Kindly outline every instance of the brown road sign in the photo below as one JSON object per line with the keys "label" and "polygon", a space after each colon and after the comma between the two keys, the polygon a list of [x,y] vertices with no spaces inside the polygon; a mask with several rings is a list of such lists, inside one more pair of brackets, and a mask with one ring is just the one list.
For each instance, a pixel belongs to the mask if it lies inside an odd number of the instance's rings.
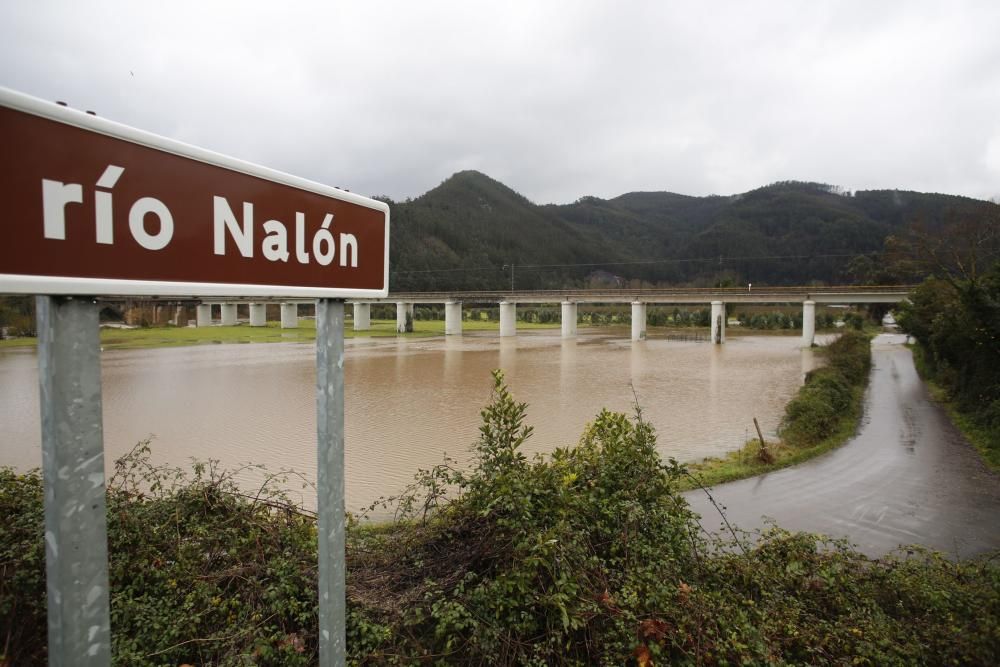
{"label": "brown road sign", "polygon": [[385,297],[388,291],[389,209],[384,203],[214,153],[0,88],[0,200],[3,204],[0,216],[0,293],[191,296],[345,298]]}

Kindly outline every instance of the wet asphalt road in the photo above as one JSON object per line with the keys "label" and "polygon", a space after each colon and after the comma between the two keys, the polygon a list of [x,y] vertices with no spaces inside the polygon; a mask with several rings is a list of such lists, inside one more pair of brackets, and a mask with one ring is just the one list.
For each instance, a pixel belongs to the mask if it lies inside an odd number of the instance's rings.
{"label": "wet asphalt road", "polygon": [[[772,519],[783,528],[848,538],[862,553],[878,557],[906,544],[921,544],[963,559],[1000,548],[1000,477],[987,469],[969,443],[959,434],[940,407],[933,402],[916,372],[910,351],[903,346],[905,335],[882,334],[873,342],[873,369],[859,433],[843,447],[798,466],[709,489],[732,524],[747,531],[765,527],[764,516]],[[702,490],[684,494],[708,531],[722,532],[722,521]]]}

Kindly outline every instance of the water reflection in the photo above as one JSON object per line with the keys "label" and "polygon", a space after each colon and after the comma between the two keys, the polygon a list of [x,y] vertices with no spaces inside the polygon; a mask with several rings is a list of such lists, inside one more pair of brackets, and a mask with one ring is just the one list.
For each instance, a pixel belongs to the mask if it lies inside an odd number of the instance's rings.
{"label": "water reflection", "polygon": [[647,347],[645,339],[638,341],[633,341],[629,348],[630,364],[630,374],[633,384],[638,383],[641,379],[646,370],[648,362],[646,353]]}
{"label": "water reflection", "polygon": [[444,344],[443,375],[444,382],[448,384],[453,384],[459,382],[461,378],[462,350],[461,338],[453,336],[445,337]]}
{"label": "water reflection", "polygon": [[801,356],[801,371],[803,380],[808,373],[816,368],[816,362],[814,350],[809,347],[803,347],[800,352]]}
{"label": "water reflection", "polygon": [[[357,510],[381,495],[399,492],[417,470],[439,462],[444,451],[464,462],[478,434],[479,412],[490,396],[490,370],[502,367],[516,399],[529,403],[528,418],[536,433],[524,446],[528,455],[576,442],[584,426],[603,408],[631,413],[637,397],[646,419],[658,430],[661,454],[689,461],[740,447],[754,416],[772,434],[803,373],[816,363],[812,350],[799,350],[797,337],[735,337],[721,347],[705,343],[668,341],[654,338],[631,344],[627,330],[602,330],[602,335],[587,334],[563,341],[556,332],[521,332],[515,339],[477,334],[431,339],[348,339],[345,365],[347,507]],[[311,474],[315,467],[315,350],[308,344],[260,344],[104,352],[102,359],[107,464],[152,433],[156,460],[187,466],[189,457],[220,459],[225,466],[251,461],[275,470],[286,466]],[[40,465],[36,358],[32,351],[0,351],[0,464],[25,469]]]}
{"label": "water reflection", "polygon": [[499,343],[499,367],[506,375],[511,376],[515,375],[517,371],[517,349],[518,341],[517,337],[502,337],[498,339]]}
{"label": "water reflection", "polygon": [[559,408],[561,412],[569,408],[574,394],[578,386],[578,368],[577,364],[578,344],[577,337],[562,340],[560,346],[559,383]]}
{"label": "water reflection", "polygon": [[710,345],[708,372],[707,372],[709,383],[709,397],[713,399],[712,404],[717,399],[719,392],[719,386],[722,374],[720,370],[721,362],[721,356],[726,348],[726,345]]}

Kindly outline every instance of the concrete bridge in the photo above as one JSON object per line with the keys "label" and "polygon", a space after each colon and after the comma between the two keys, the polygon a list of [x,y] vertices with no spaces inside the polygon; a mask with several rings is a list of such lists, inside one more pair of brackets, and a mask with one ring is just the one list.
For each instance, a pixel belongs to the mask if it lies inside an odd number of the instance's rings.
{"label": "concrete bridge", "polygon": [[[370,330],[370,308],[372,303],[396,303],[397,331],[404,332],[408,316],[412,320],[414,304],[445,304],[445,335],[462,334],[462,304],[499,304],[501,337],[516,336],[516,304],[561,304],[562,336],[568,338],[577,335],[578,304],[630,303],[632,310],[632,341],[646,338],[647,305],[676,305],[711,304],[711,341],[724,344],[726,326],[725,303],[779,304],[800,303],[803,309],[803,345],[812,345],[815,333],[815,307],[817,303],[836,304],[895,303],[905,300],[914,286],[869,286],[725,288],[685,288],[503,291],[463,291],[394,293],[383,299],[353,301],[355,330]],[[206,326],[212,323],[211,304],[220,304],[222,325],[236,324],[236,301],[204,302],[197,309],[197,326]],[[288,300],[281,303],[281,323],[284,328],[297,327],[297,306],[301,301]],[[265,301],[250,302],[250,326],[265,326]]]}

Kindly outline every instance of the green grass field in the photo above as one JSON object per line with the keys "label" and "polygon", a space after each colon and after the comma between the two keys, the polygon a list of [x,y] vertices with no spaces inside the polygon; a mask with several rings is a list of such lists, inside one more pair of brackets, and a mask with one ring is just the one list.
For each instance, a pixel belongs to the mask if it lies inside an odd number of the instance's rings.
{"label": "green grass field", "polygon": [[[104,349],[120,349],[244,343],[309,342],[315,340],[315,319],[300,318],[297,329],[282,329],[278,322],[269,322],[266,327],[251,327],[244,322],[235,326],[187,327],[162,326],[129,329],[101,328],[101,341]],[[370,330],[355,332],[349,320],[345,329],[345,337],[393,337],[420,338],[444,335],[445,324],[443,320],[414,320],[414,333],[398,334],[395,329],[395,320],[372,320]],[[706,327],[656,327],[650,326],[647,331],[650,338],[674,335],[709,334]],[[730,326],[727,330],[727,336],[763,335],[768,336],[788,336],[801,335],[798,330],[759,330]],[[499,331],[499,323],[481,320],[465,320],[462,325],[464,332]],[[25,337],[0,340],[0,348],[29,347],[36,345],[36,338]],[[560,329],[559,322],[530,323],[518,321],[518,331]],[[593,328],[627,328],[628,325],[600,325]],[[585,324],[580,328],[590,328]]]}
{"label": "green grass field", "polygon": [[[251,327],[245,323],[234,326],[188,327],[154,327],[130,329],[101,328],[101,341],[103,349],[119,349],[182,346],[210,344],[293,342],[309,342],[315,339],[315,320],[300,318],[298,329],[281,329],[278,322],[271,322],[265,327]],[[345,337],[397,337],[417,338],[444,335],[444,321],[414,321],[414,333],[397,334],[395,330],[395,320],[373,320],[369,331],[355,332],[349,321],[345,329]],[[463,331],[498,331],[500,325],[496,322],[478,321],[463,321]],[[15,338],[0,341],[0,348],[35,346],[36,338]],[[559,323],[542,324],[517,322],[518,330],[531,330],[559,328]]]}

